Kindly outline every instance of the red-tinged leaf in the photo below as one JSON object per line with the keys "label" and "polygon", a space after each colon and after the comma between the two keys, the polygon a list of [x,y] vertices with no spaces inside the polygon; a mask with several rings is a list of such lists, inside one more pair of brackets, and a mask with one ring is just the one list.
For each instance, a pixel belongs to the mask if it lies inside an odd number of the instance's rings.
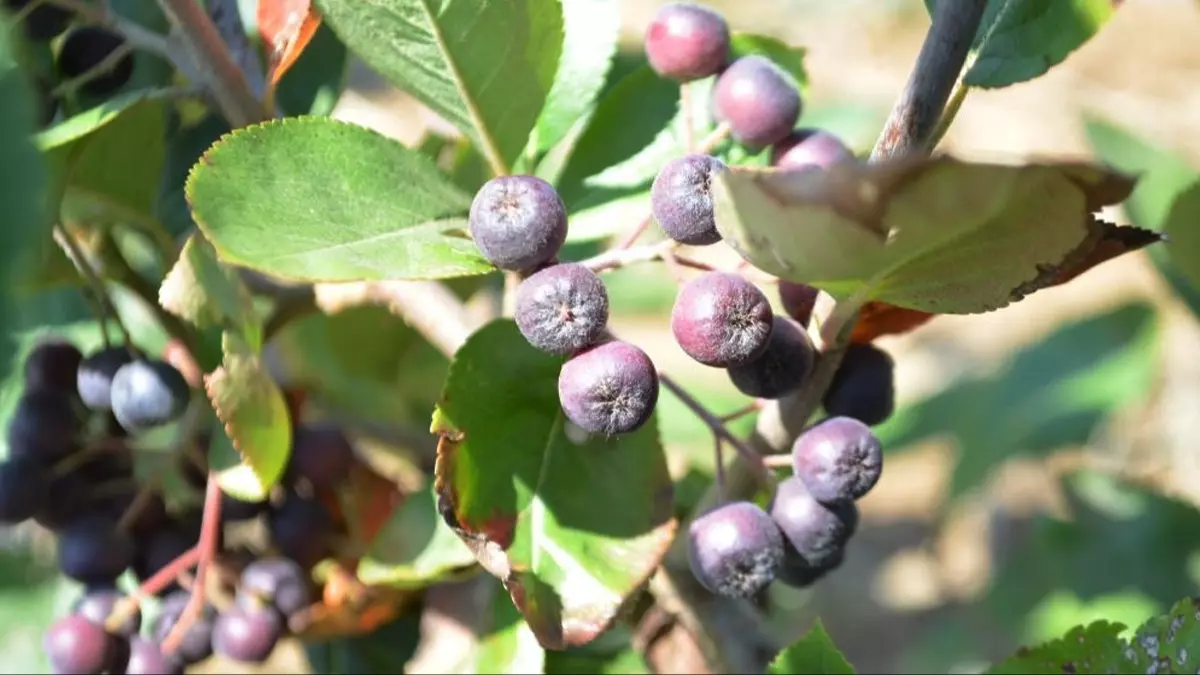
{"label": "red-tinged leaf", "polygon": [[869,343],[882,336],[906,333],[931,320],[935,315],[927,312],[899,307],[885,302],[873,301],[865,304],[860,313],[860,317],[851,335],[851,341],[857,343]]}
{"label": "red-tinged leaf", "polygon": [[260,36],[266,47],[270,65],[268,79],[271,84],[275,85],[295,62],[312,39],[321,23],[321,16],[310,0],[259,0],[257,12],[257,23]]}

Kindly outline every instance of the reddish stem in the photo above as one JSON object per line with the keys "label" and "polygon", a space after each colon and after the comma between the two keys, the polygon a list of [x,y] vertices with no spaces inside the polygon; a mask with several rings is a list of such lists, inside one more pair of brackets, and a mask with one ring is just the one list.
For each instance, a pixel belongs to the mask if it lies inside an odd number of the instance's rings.
{"label": "reddish stem", "polygon": [[206,581],[207,573],[215,558],[220,525],[221,490],[214,473],[210,472],[208,476],[199,542],[196,548],[198,552],[197,566],[189,601],[173,627],[162,643],[162,651],[167,654],[173,653],[178,647],[188,629],[201,615],[206,599]]}
{"label": "reddish stem", "polygon": [[135,592],[121,600],[114,609],[105,623],[106,629],[115,632],[140,605],[144,598],[158,594],[199,561],[200,557],[200,551],[199,546],[193,546],[141,584]]}

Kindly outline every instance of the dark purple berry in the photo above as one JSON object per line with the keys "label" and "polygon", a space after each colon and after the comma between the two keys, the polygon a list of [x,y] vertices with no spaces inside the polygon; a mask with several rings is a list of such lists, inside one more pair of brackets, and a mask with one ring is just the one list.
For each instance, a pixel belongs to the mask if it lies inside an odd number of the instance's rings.
{"label": "dark purple berry", "polygon": [[515,305],[515,320],[522,334],[531,345],[540,350],[557,355],[567,355],[597,342],[605,329],[609,315],[609,302],[605,286],[597,274],[585,266],[575,263],[564,263],[548,267],[528,277],[518,287]]}
{"label": "dark purple berry", "polygon": [[124,675],[183,675],[185,668],[183,662],[179,658],[166,656],[158,643],[140,636],[133,636],[129,642],[129,655],[127,665],[123,671]]}
{"label": "dark purple berry", "polygon": [[272,541],[281,554],[295,561],[303,568],[311,568],[330,554],[334,525],[332,518],[325,506],[316,500],[291,493],[280,504],[268,513],[268,528]]}
{"label": "dark purple berry", "polygon": [[756,359],[744,365],[732,367],[727,370],[731,381],[738,390],[749,396],[767,399],[777,399],[800,388],[810,373],[815,359],[813,346],[805,330],[792,320],[775,314],[770,340],[764,352]]}
{"label": "dark purple berry", "polygon": [[781,141],[792,131],[800,115],[802,103],[796,83],[777,65],[763,56],[749,55],[737,59],[718,77],[713,93],[716,117],[729,125],[733,137],[740,143],[750,148],[764,148]]}
{"label": "dark purple berry", "polygon": [[611,341],[585,349],[567,361],[562,367],[558,380],[559,399],[567,418],[577,426],[590,433],[609,436],[632,432],[646,423],[653,413],[659,394],[659,381],[657,371],[649,356],[638,347],[624,341]]}
{"label": "dark purple berry", "polygon": [[288,476],[291,480],[302,479],[307,481],[316,489],[331,488],[345,480],[349,475],[355,460],[354,449],[339,426],[329,423],[299,425],[294,436],[292,453],[289,461]]}
{"label": "dark purple berry", "polygon": [[216,620],[213,633],[213,648],[215,653],[238,662],[259,664],[264,662],[269,658],[284,630],[283,622],[279,614],[272,609],[247,607],[239,604],[234,604],[221,613]]}
{"label": "dark purple berry", "polygon": [[270,604],[284,617],[289,617],[307,608],[311,603],[311,595],[308,576],[295,561],[285,558],[263,558],[254,561],[243,570],[238,586],[239,595],[249,596]]}
{"label": "dark purple berry", "polygon": [[[56,62],[60,77],[65,80],[80,76],[99,66],[117,50],[125,45],[124,37],[110,30],[95,26],[82,26],[72,30],[63,40]],[[104,97],[115,93],[131,79],[135,66],[132,54],[127,53],[103,73],[81,85],[79,91],[87,96]]]}
{"label": "dark purple berry", "polygon": [[712,189],[714,177],[729,170],[721,161],[708,155],[692,154],[674,159],[666,163],[658,173],[652,185],[651,196],[651,205],[654,218],[670,238],[682,244],[700,246],[713,244],[721,240],[715,222]]}
{"label": "dark purple berry", "polygon": [[479,189],[470,207],[469,227],[475,243],[485,258],[495,266],[505,270],[526,271],[535,268],[554,257],[565,242],[567,233],[567,219],[565,207],[554,187],[538,177],[524,175],[498,177],[489,181]]}
{"label": "dark purple berry", "polygon": [[[171,523],[148,536],[140,545],[132,565],[136,577],[140,582],[144,582],[191,549],[198,542],[198,538],[184,532],[181,526],[176,523]],[[176,582],[172,582],[158,595],[165,595],[181,589]]]}
{"label": "dark purple berry", "polygon": [[646,29],[644,40],[644,47],[650,67],[662,77],[682,82],[704,78],[716,74],[728,61],[730,50],[730,31],[722,15],[707,7],[691,3],[673,2],[662,6]]}
{"label": "dark purple berry", "polygon": [[795,170],[812,168],[827,169],[840,162],[854,158],[853,152],[837,137],[825,131],[814,129],[799,129],[792,132],[785,138],[772,147],[771,156],[771,164],[778,168]]}
{"label": "dark purple berry", "polygon": [[[27,12],[24,16],[22,29],[25,35],[32,43],[47,42],[62,34],[68,27],[73,17],[72,13],[68,10],[46,2],[41,2],[38,6]],[[15,14],[30,4],[34,0],[4,0],[4,4],[11,14]]]}
{"label": "dark purple berry", "polygon": [[857,508],[853,501],[846,501],[824,504],[816,500],[799,478],[793,476],[786,479],[779,484],[769,509],[770,515],[793,550],[811,568],[822,568],[839,557],[846,543],[856,530],[859,517]]}
{"label": "dark purple berry", "polygon": [[178,419],[186,409],[190,396],[190,388],[184,376],[173,366],[163,360],[136,360],[121,367],[113,376],[111,387],[111,405],[112,413],[123,428],[132,433],[159,427]]}
{"label": "dark purple berry", "polygon": [[252,520],[256,518],[267,510],[269,503],[265,501],[251,502],[240,500],[226,493],[222,494],[221,518],[224,523],[242,522]]}
{"label": "dark purple berry", "polygon": [[69,455],[79,449],[79,437],[84,425],[70,395],[45,389],[25,391],[21,396],[10,418],[7,430],[7,436],[10,458],[28,458],[50,464]]}
{"label": "dark purple berry", "polygon": [[44,507],[49,485],[49,477],[44,465],[32,458],[18,457],[0,463],[0,522],[11,525],[20,523],[34,517]]}
{"label": "dark purple berry", "polygon": [[92,485],[76,471],[54,478],[47,487],[47,493],[42,507],[33,519],[40,525],[50,531],[58,532],[83,515],[92,503]]}
{"label": "dark purple berry", "polygon": [[55,621],[44,636],[42,645],[53,671],[57,673],[96,674],[105,672],[112,666],[116,650],[114,638],[106,633],[102,626],[76,614],[72,614]]}
{"label": "dark purple berry", "polygon": [[872,489],[881,476],[883,460],[881,443],[866,424],[849,417],[834,417],[825,420],[804,431],[795,441],[792,451],[793,466],[795,473],[816,500],[827,503],[860,499]]}
{"label": "dark purple berry", "polygon": [[[118,604],[126,596],[114,586],[105,585],[90,589],[73,603],[71,611],[76,614],[80,615],[97,624],[104,626]],[[126,613],[127,617],[113,633],[128,638],[138,633],[141,627],[142,615],[140,609],[134,608],[132,612]]]}
{"label": "dark purple berry", "polygon": [[[167,656],[176,658],[186,666],[197,663],[209,657],[213,653],[212,645],[215,611],[212,606],[206,604],[198,618],[186,629],[175,653]],[[158,615],[153,625],[152,635],[155,642],[161,644],[169,634],[184,611],[190,599],[190,593],[183,591],[175,591],[164,598]]]}
{"label": "dark purple berry", "polygon": [[784,558],[776,577],[777,582],[796,588],[806,588],[811,586],[831,572],[841,566],[845,555],[845,548],[839,549],[835,555],[822,566],[814,566],[810,564],[785,540],[784,551]]}
{"label": "dark purple berry", "polygon": [[101,515],[87,515],[71,523],[61,530],[58,537],[58,565],[63,574],[84,584],[112,584],[132,564],[135,553],[134,543],[130,537],[117,529],[115,520]]}
{"label": "dark purple berry", "polygon": [[83,360],[78,369],[77,390],[80,398],[90,410],[106,412],[111,410],[111,393],[113,377],[121,367],[133,361],[133,355],[125,346],[114,346],[97,351]]}
{"label": "dark purple berry", "polygon": [[79,349],[69,342],[61,339],[48,339],[40,343],[32,349],[25,361],[24,368],[25,388],[28,390],[43,389],[70,395],[75,394],[78,370],[83,357]]}
{"label": "dark purple berry", "polygon": [[692,572],[698,581],[711,592],[728,598],[745,598],[755,595],[773,581],[783,559],[783,538],[778,528],[766,512],[750,502],[740,501],[722,505],[697,518],[689,527],[689,560]]}
{"label": "dark purple berry", "polygon": [[710,366],[724,368],[748,363],[761,356],[767,347],[773,326],[773,315],[769,302],[760,289],[739,275],[730,273],[713,271],[702,274],[688,281],[678,293],[671,315],[671,328],[675,339],[684,352],[700,363]]}
{"label": "dark purple berry", "polygon": [[141,498],[136,490],[112,499],[103,501],[114,518],[121,518],[138,502],[136,514],[131,517],[126,528],[127,532],[136,539],[147,539],[169,524],[170,519],[165,502],[159,492]]}
{"label": "dark purple berry", "polygon": [[786,314],[803,326],[808,326],[820,292],[817,288],[804,284],[799,284],[781,280],[778,285],[778,290],[781,303]]}
{"label": "dark purple berry", "polygon": [[891,416],[895,408],[894,361],[886,352],[871,344],[856,344],[849,347],[823,399],[823,406],[828,415],[852,417],[870,426],[881,424]]}

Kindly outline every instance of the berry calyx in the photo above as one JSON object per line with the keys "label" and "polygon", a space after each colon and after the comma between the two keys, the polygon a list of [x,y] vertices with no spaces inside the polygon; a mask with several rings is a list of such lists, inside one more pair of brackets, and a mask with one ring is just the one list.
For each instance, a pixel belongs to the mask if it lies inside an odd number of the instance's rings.
{"label": "berry calyx", "polygon": [[659,380],[656,368],[648,355],[635,345],[621,341],[611,341],[585,349],[563,364],[558,380],[559,399],[565,414],[570,421],[587,432],[609,436],[632,432],[644,425],[651,417],[659,396]]}
{"label": "berry calyx", "polygon": [[671,327],[674,338],[686,354],[704,365],[723,368],[746,364],[762,355],[767,347],[773,326],[773,316],[769,301],[761,290],[738,274],[714,271],[702,274],[688,281],[679,291],[671,314]]}
{"label": "berry calyx", "polygon": [[730,598],[745,598],[755,595],[774,580],[783,558],[783,538],[778,528],[766,512],[750,502],[738,501],[720,506],[698,517],[689,527],[688,549],[690,567],[697,580],[712,593]]}

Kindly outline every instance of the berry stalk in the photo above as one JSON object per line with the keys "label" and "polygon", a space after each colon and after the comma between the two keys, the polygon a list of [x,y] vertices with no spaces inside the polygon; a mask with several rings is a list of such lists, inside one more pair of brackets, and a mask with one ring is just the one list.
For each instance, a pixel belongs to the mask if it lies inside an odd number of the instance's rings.
{"label": "berry stalk", "polygon": [[175,652],[191,625],[201,616],[205,605],[207,585],[207,574],[213,563],[217,551],[221,525],[220,519],[222,492],[214,473],[209,472],[206,486],[199,542],[195,548],[197,555],[196,571],[189,600],[180,617],[162,642],[162,651],[167,654]]}

